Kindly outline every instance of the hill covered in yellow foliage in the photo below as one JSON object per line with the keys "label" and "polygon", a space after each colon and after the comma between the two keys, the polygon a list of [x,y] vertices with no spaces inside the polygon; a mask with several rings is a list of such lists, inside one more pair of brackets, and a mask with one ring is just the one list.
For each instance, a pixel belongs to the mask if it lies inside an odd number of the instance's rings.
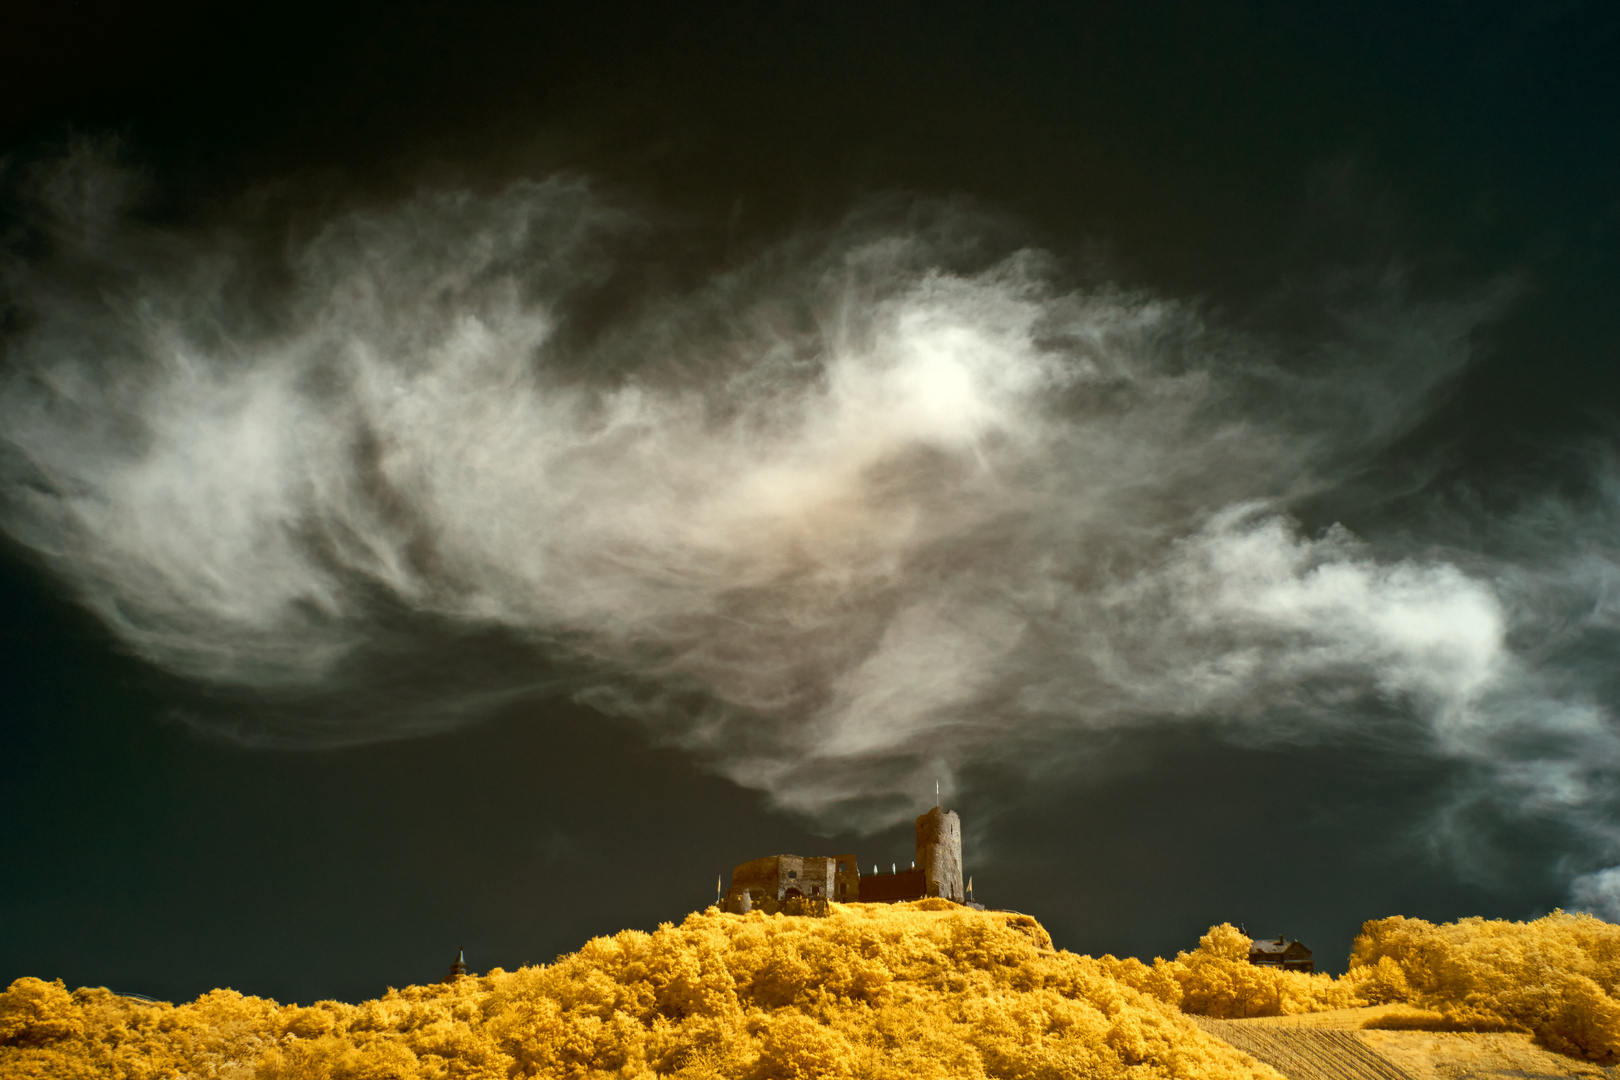
{"label": "hill covered in yellow foliage", "polygon": [[1586,916],[1556,915],[1528,924],[1468,920],[1443,926],[1399,918],[1369,923],[1357,941],[1349,974],[1338,978],[1254,967],[1246,962],[1248,939],[1230,926],[1214,927],[1194,951],[1152,964],[1054,950],[1044,929],[1028,915],[968,910],[940,899],[895,905],[835,905],[827,918],[696,913],[678,925],[594,939],[554,964],[402,989],[360,1004],[324,1002],[301,1008],[219,989],[178,1007],[24,978],[0,995],[0,1075],[11,1077],[213,1077],[247,1080],[563,1077],[890,1078],[966,1077],[1277,1080],[1276,1072],[1200,1029],[1186,1014],[1223,1017],[1294,1014],[1378,1002],[1406,1002],[1403,1024],[1530,1031],[1553,1049],[1611,1063],[1620,1051],[1620,928]]}

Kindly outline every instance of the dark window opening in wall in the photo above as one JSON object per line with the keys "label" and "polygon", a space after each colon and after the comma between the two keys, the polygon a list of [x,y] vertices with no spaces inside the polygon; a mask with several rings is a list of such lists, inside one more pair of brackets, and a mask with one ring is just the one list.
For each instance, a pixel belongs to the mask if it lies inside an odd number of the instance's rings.
{"label": "dark window opening in wall", "polygon": [[789,871],[788,876],[791,879],[797,879],[798,875],[796,871]]}
{"label": "dark window opening in wall", "polygon": [[821,886],[817,885],[812,886],[812,895],[821,895]]}
{"label": "dark window opening in wall", "polygon": [[839,895],[845,895],[847,890],[846,884],[840,882],[838,889]]}
{"label": "dark window opening in wall", "polygon": [[846,872],[846,863],[843,861],[839,861],[837,864],[837,868],[838,872]]}

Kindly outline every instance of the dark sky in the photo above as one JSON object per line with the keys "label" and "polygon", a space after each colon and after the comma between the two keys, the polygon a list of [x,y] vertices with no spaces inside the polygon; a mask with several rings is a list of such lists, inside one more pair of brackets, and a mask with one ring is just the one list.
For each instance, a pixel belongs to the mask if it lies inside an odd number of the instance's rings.
{"label": "dark sky", "polygon": [[304,1002],[438,978],[463,946],[474,970],[548,960],[596,934],[682,918],[735,863],[774,851],[909,860],[910,822],[944,776],[981,899],[1039,916],[1064,948],[1153,957],[1225,920],[1301,938],[1337,971],[1362,920],[1387,915],[1529,917],[1563,904],[1620,914],[1620,679],[1612,673],[1620,632],[1620,14],[1609,4],[1306,4],[238,5],[36,6],[0,42],[0,343],[0,866],[0,982],[26,974],[180,1000],[216,986]]}

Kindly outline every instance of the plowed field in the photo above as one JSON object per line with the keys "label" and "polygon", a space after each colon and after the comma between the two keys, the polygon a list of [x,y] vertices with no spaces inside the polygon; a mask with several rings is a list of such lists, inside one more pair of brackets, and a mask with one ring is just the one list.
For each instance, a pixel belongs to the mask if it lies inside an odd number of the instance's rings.
{"label": "plowed field", "polygon": [[1195,1017],[1204,1030],[1277,1070],[1290,1080],[1414,1080],[1410,1075],[1368,1045],[1359,1032],[1257,1024],[1251,1021],[1233,1021]]}

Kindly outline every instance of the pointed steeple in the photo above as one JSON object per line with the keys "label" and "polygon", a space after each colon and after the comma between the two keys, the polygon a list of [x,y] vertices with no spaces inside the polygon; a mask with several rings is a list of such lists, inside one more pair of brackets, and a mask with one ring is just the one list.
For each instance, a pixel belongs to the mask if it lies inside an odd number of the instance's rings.
{"label": "pointed steeple", "polygon": [[467,975],[467,966],[465,962],[464,950],[458,950],[458,958],[452,965],[449,974],[444,981],[452,982]]}

